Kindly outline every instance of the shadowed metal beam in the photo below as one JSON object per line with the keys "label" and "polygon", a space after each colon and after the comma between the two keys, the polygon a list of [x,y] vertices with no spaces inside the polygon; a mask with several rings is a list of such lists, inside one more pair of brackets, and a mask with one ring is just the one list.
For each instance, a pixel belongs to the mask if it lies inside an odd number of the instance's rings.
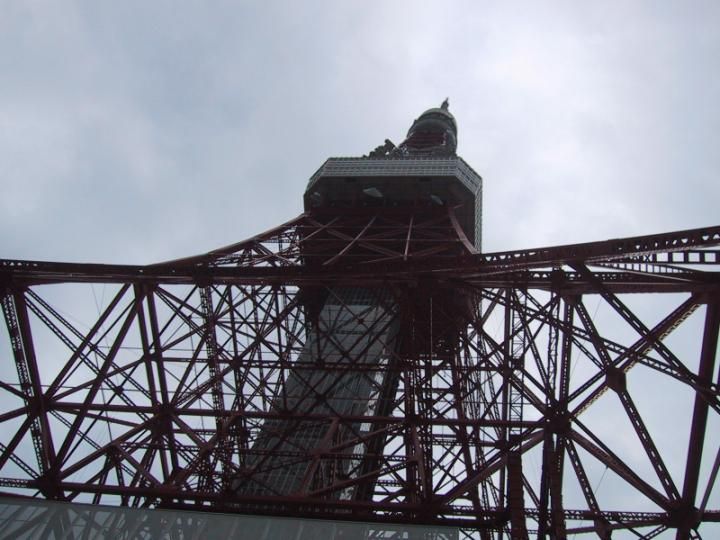
{"label": "shadowed metal beam", "polygon": [[[708,403],[700,393],[696,393],[688,447],[688,452],[682,496],[682,500],[688,512],[692,513],[695,506],[700,468],[705,438],[708,413]],[[720,298],[716,295],[709,299],[706,313],[698,377],[701,383],[709,384],[712,380],[715,364],[720,322]],[[692,523],[686,520],[677,530],[676,540],[687,540],[690,536],[690,529],[694,528]]]}

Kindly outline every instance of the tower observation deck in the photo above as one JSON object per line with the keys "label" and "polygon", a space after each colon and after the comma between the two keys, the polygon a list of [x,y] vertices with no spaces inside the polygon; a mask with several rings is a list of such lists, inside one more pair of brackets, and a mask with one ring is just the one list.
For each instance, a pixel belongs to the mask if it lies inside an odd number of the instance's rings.
{"label": "tower observation deck", "polygon": [[0,536],[4,538],[193,538],[383,540],[486,540],[572,538],[648,538],[685,540],[717,537],[720,530],[720,377],[716,362],[720,324],[720,226],[585,243],[489,253],[482,250],[482,178],[456,154],[459,130],[446,102],[421,114],[398,146],[387,140],[364,157],[328,159],[308,181],[302,215],[248,239],[189,258],[143,266],[0,260],[0,299],[5,325],[0,330]]}

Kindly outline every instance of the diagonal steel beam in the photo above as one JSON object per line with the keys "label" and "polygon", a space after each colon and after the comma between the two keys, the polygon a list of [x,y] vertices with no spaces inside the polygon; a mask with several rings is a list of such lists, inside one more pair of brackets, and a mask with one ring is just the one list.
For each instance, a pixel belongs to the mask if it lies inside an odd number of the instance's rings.
{"label": "diagonal steel beam", "polygon": [[576,431],[571,432],[570,437],[588,452],[635,488],[642,493],[660,507],[667,510],[672,506],[670,501],[653,487],[646,482],[625,463],[619,457],[613,453],[603,444],[576,419],[575,422],[583,428],[590,437],[587,438]]}
{"label": "diagonal steel beam", "polygon": [[84,420],[89,406],[94,400],[103,382],[104,378],[112,366],[116,356],[130,329],[132,324],[136,318],[138,311],[141,307],[141,297],[136,297],[126,315],[123,323],[117,334],[115,339],[99,371],[97,376],[88,392],[83,404],[83,410],[80,411],[67,434],[63,443],[57,455],[57,463],[63,463],[67,457],[68,452],[77,433]]}

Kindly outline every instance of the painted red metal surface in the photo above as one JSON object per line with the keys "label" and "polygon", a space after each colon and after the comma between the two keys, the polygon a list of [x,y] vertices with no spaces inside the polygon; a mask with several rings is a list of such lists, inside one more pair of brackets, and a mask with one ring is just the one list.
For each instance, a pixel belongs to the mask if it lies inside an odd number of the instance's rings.
{"label": "painted red metal surface", "polygon": [[[590,243],[497,253],[474,253],[448,207],[416,214],[382,209],[373,212],[306,214],[254,238],[199,256],[146,267],[0,260],[2,304],[6,325],[0,386],[0,424],[6,436],[0,450],[0,484],[5,492],[70,501],[387,521],[458,525],[469,538],[561,538],[578,533],[607,539],[614,530],[636,531],[648,539],[673,528],[677,538],[697,537],[705,524],[720,521],[716,481],[720,460],[718,435],[712,431],[720,412],[720,383],[716,361],[720,303],[720,227]],[[402,343],[386,364],[361,367],[331,362],[321,366],[329,373],[351,369],[391,372],[398,382],[388,413],[326,416],[276,406],[285,380],[294,372],[319,368],[298,362],[314,300],[338,287],[361,287],[391,294]],[[333,427],[319,448],[285,456],[306,466],[307,476],[297,493],[258,497],[242,496],[228,488],[239,478],[256,476],[272,451],[252,447],[265,421],[282,418],[286,440],[309,421]],[[661,391],[667,399],[677,410],[662,410]],[[340,497],[351,486],[363,496]],[[355,437],[335,438],[341,427]],[[354,313],[359,334],[365,322]]]}

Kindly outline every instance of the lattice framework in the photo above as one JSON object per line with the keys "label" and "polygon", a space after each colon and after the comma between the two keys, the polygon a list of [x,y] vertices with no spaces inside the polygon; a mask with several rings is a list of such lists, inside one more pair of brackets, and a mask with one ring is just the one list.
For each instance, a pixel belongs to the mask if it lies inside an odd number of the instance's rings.
{"label": "lattice framework", "polygon": [[[696,537],[720,517],[716,479],[720,462],[718,426],[720,387],[716,363],[720,302],[720,227],[585,244],[479,255],[463,235],[450,208],[410,215],[390,212],[302,216],[264,234],[202,256],[150,266],[113,266],[23,261],[0,261],[7,340],[0,384],[3,430],[10,435],[0,450],[0,483],[8,494],[26,493],[54,499],[139,506],[181,507],[458,525],[471,537],[594,535],[604,539],[614,530],[636,531],[646,539],[674,530],[677,538]],[[387,414],[317,415],[278,406],[289,374],[318,368],[300,361],[314,299],[346,285],[390,294],[404,345],[380,364],[325,363],[322,369],[390,373],[397,382]],[[265,421],[283,419],[281,440],[309,422],[331,427],[321,448],[284,455],[287,463],[303,463],[308,475],[297,493],[245,498],[229,489],[238,478],[256,477],[269,462],[253,444]],[[671,446],[656,411],[656,394],[643,385],[657,385],[679,409]],[[353,317],[359,330],[366,324],[361,314],[341,309],[337,313]],[[351,487],[363,497],[340,498]]]}

